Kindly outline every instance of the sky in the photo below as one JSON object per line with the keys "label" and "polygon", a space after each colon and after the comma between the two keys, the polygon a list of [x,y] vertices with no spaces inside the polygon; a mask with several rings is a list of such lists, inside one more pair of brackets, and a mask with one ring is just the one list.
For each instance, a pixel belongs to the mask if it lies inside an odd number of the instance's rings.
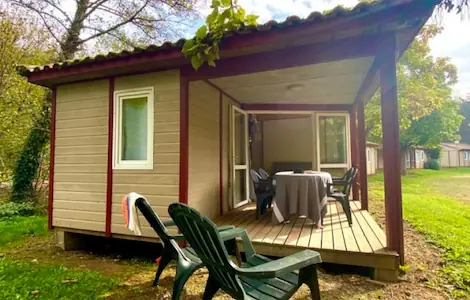
{"label": "sky", "polygon": [[[444,28],[443,32],[431,42],[431,47],[433,56],[438,57],[450,57],[452,62],[458,67],[459,82],[454,88],[454,95],[462,97],[470,94],[470,19],[459,16],[454,13],[444,13],[437,17],[431,18],[430,22],[438,23]],[[301,17],[306,17],[313,11],[323,11],[331,9],[338,5],[342,5],[346,7],[352,7],[360,1],[354,0],[238,0],[240,5],[246,9],[247,13],[252,13],[260,16],[258,23],[264,23],[272,19],[283,21],[287,16],[294,15]],[[202,13],[206,15],[206,9]]]}

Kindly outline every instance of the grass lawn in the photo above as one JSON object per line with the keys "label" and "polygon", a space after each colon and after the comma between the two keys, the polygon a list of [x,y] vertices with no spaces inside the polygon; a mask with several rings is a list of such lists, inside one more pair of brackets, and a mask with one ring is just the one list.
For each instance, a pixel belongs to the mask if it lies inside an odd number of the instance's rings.
{"label": "grass lawn", "polygon": [[[460,169],[443,169],[439,171],[425,170],[411,170],[408,175],[402,178],[402,185],[404,218],[420,232],[444,251],[443,257],[445,264],[442,270],[451,283],[457,287],[455,294],[470,295],[470,240],[469,236],[470,226],[470,167]],[[369,179],[371,197],[374,205],[381,205],[383,197],[383,175],[379,174]]]}
{"label": "grass lawn", "polygon": [[[117,280],[110,277],[105,277],[97,272],[69,269],[61,265],[47,264],[48,265],[41,264],[35,259],[28,261],[18,261],[11,259],[8,254],[0,254],[0,299],[96,299],[101,295],[117,286]],[[31,216],[29,217],[14,217],[0,220],[0,253],[10,247],[14,247],[16,242],[29,237],[37,237],[50,235],[47,231],[47,225],[45,216]]]}

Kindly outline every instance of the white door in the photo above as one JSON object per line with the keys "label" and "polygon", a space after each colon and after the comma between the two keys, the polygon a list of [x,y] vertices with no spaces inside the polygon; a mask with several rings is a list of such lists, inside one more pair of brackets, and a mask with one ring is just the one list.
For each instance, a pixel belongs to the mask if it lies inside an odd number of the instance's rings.
{"label": "white door", "polygon": [[248,133],[248,116],[246,112],[235,106],[232,106],[231,117],[231,141],[232,149],[231,153],[232,157],[231,161],[232,171],[232,194],[233,208],[236,208],[247,203],[249,199],[249,154],[248,150],[249,146]]}

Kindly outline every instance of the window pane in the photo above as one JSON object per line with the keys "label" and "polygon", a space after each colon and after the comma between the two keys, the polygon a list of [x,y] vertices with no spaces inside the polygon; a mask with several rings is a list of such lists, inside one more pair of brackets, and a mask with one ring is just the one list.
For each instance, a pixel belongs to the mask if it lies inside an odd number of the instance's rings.
{"label": "window pane", "polygon": [[347,163],[346,154],[346,116],[322,116],[319,118],[320,124],[320,129],[319,127],[320,135],[319,139],[320,145],[320,156],[321,164],[340,164]]}
{"label": "window pane", "polygon": [[138,98],[132,98],[124,99],[122,103],[122,134],[121,139],[122,143],[121,152],[121,160],[147,160],[147,113],[148,107],[147,102],[147,97],[142,97]]}

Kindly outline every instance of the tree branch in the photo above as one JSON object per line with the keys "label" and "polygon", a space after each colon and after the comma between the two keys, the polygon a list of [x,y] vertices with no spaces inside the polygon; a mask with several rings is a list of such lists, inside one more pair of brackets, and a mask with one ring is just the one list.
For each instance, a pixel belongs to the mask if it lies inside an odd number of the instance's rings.
{"label": "tree branch", "polygon": [[90,6],[87,8],[90,9],[84,16],[84,20],[85,19],[90,16],[93,12],[99,8],[104,5],[104,3],[108,2],[110,0],[98,0],[93,3],[90,3]]}
{"label": "tree branch", "polygon": [[136,11],[129,17],[121,22],[118,23],[112,26],[107,29],[100,32],[94,35],[92,35],[80,41],[81,44],[85,43],[90,40],[115,30],[120,27],[124,25],[132,22],[145,8],[148,4],[150,0],[146,0],[144,4]]}
{"label": "tree branch", "polygon": [[42,0],[44,1],[48,4],[53,7],[61,13],[62,13],[67,20],[68,21],[71,23],[72,21],[66,12],[62,9],[52,0],[53,1],[47,0]]}

